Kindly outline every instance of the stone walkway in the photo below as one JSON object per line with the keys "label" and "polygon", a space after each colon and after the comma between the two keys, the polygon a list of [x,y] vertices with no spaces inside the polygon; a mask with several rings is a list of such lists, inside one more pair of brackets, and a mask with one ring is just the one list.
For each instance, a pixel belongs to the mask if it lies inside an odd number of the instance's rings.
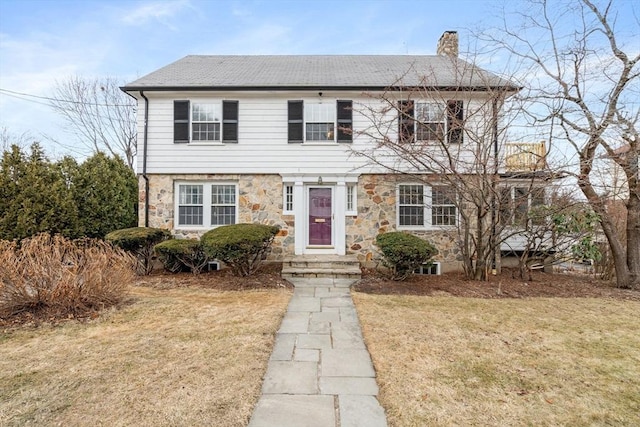
{"label": "stone walkway", "polygon": [[294,294],[276,337],[276,341],[264,380],[261,397],[254,410],[249,427],[370,427],[387,426],[385,414],[376,397],[378,392],[374,371],[369,354],[364,344],[360,326],[349,288],[354,280],[344,279],[319,278],[315,279],[289,279],[295,286]]}

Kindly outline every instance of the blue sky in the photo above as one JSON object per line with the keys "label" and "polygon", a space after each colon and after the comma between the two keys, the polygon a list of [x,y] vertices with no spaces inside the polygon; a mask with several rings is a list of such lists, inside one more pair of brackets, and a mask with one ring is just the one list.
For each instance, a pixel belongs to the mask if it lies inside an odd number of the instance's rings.
{"label": "blue sky", "polygon": [[[90,77],[113,76],[130,81],[189,54],[434,54],[437,41],[444,30],[460,31],[462,51],[469,41],[466,30],[491,25],[497,17],[500,3],[493,0],[428,0],[406,1],[362,0],[285,1],[161,0],[144,1],[95,0],[73,1],[41,0],[0,0],[0,89],[40,96],[51,96],[56,81],[75,75]],[[16,135],[25,132],[42,141],[51,155],[65,154],[64,149],[46,142],[47,136],[72,143],[73,136],[65,134],[63,124],[48,107],[0,92],[0,125]],[[637,16],[640,9],[632,0],[622,0],[623,7]]]}

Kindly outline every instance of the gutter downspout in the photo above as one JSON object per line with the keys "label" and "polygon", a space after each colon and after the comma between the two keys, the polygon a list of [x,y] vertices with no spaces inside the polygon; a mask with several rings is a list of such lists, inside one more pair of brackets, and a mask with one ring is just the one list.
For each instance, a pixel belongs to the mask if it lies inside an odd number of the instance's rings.
{"label": "gutter downspout", "polygon": [[497,95],[493,97],[492,108],[492,128],[494,164],[494,173],[492,181],[492,210],[491,214],[492,230],[492,243],[494,250],[494,256],[492,272],[493,276],[501,273],[501,257],[500,244],[498,243],[500,240],[496,234],[497,232],[497,188],[499,172],[498,126],[498,102]]}
{"label": "gutter downspout", "polygon": [[144,226],[149,228],[149,179],[147,175],[147,158],[148,136],[148,127],[149,101],[147,97],[145,96],[143,91],[139,91],[140,95],[145,101],[144,127],[143,136],[143,146],[142,169],[142,176],[145,182],[145,191],[144,214]]}

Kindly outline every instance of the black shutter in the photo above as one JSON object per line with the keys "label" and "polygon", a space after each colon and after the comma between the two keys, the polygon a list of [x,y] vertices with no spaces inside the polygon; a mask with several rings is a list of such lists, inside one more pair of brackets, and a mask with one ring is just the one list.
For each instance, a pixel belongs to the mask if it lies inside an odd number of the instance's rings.
{"label": "black shutter", "polygon": [[303,143],[303,101],[288,101],[288,143]]}
{"label": "black shutter", "polygon": [[463,101],[459,100],[447,100],[447,126],[448,132],[447,139],[449,143],[463,143],[463,128],[464,120]]}
{"label": "black shutter", "polygon": [[342,101],[338,100],[337,103],[337,138],[338,142],[352,142],[353,137],[352,134],[353,129],[352,124],[352,101]]}
{"label": "black shutter", "polygon": [[179,101],[175,100],[174,103],[174,143],[189,143],[189,127],[190,105],[190,101]]}
{"label": "black shutter", "polygon": [[222,123],[222,142],[229,143],[238,143],[238,101],[223,101],[222,106],[223,114]]}
{"label": "black shutter", "polygon": [[398,108],[399,115],[398,120],[398,127],[399,143],[414,142],[414,135],[415,131],[414,126],[414,106],[413,101],[398,101]]}

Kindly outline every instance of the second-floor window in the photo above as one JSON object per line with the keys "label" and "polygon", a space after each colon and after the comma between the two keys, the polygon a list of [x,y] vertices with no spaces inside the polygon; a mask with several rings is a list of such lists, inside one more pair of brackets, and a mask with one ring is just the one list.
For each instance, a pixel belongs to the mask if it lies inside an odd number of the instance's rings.
{"label": "second-floor window", "polygon": [[445,102],[406,101],[398,101],[398,135],[400,143],[429,142],[463,143],[463,101],[457,100],[450,100]]}
{"label": "second-floor window", "polygon": [[288,101],[288,142],[293,143],[329,141],[348,142],[352,142],[352,101],[345,101],[339,100],[335,102],[313,102],[312,101]]}
{"label": "second-floor window", "polygon": [[224,143],[234,143],[238,141],[238,101],[178,101],[174,102],[174,142],[179,143],[220,141]]}
{"label": "second-floor window", "polygon": [[191,141],[220,141],[220,134],[222,118],[221,111],[221,105],[216,103],[201,103],[193,102],[191,108]]}

